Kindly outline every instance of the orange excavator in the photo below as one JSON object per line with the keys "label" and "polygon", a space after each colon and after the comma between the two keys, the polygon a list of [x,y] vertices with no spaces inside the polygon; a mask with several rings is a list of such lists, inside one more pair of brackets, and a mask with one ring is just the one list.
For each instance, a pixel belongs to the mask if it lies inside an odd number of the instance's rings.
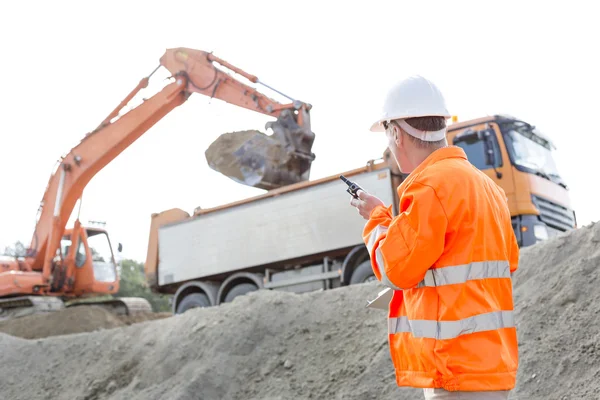
{"label": "orange excavator", "polygon": [[[66,155],[61,158],[51,176],[43,197],[31,243],[24,256],[0,260],[0,319],[76,306],[95,304],[103,306],[118,314],[152,310],[150,305],[145,299],[135,298],[92,299],[98,295],[115,294],[119,289],[119,279],[112,246],[106,231],[102,228],[81,226],[78,215],[72,228],[65,228],[78,202],[81,210],[81,198],[84,188],[98,172],[172,110],[181,105],[195,92],[276,118],[265,126],[274,130],[270,137],[258,131],[233,132],[222,135],[207,149],[206,158],[210,167],[243,184],[259,188],[268,189],[308,180],[311,163],[315,157],[311,150],[315,136],[310,127],[310,113],[311,105],[288,97],[263,83],[256,77],[245,72],[208,52],[185,48],[168,49],[160,59],[160,65],[147,77],[143,78],[137,86],[109,115],[96,129],[89,133]],[[119,115],[122,110],[142,89],[146,88],[152,75],[162,66],[171,73],[169,83],[157,93],[126,113]],[[223,67],[257,84],[261,84],[290,99],[289,103],[279,103],[237,79]]]}

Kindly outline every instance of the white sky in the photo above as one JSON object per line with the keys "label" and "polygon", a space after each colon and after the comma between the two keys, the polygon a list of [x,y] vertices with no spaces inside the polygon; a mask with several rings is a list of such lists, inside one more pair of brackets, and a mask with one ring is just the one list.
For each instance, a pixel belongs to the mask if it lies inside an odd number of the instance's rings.
{"label": "white sky", "polygon": [[[580,225],[600,219],[595,179],[586,179],[583,174],[597,171],[592,162],[598,158],[598,95],[600,88],[599,27],[592,2],[445,2],[371,1],[363,3],[312,1],[295,2],[233,1],[192,2],[106,1],[99,2],[33,1],[7,1],[0,4],[1,149],[0,250],[17,239],[29,244],[38,207],[55,162],[100,122],[155,66],[166,48],[187,47],[209,51],[252,74],[290,96],[311,103],[316,157],[310,177],[319,178],[364,165],[370,159],[381,157],[386,145],[382,136],[368,132],[389,84],[408,74],[419,73],[434,81],[443,91],[451,111],[463,120],[489,114],[508,113],[534,124],[552,138],[558,146],[557,165],[569,187]],[[186,103],[159,122],[91,181],[84,194],[81,221],[105,220],[114,242],[124,243],[123,256],[145,261],[150,215],[176,206],[191,213],[196,206],[210,207],[263,192],[240,185],[211,170],[206,163],[203,150],[222,133],[242,129],[263,129],[269,117],[195,94]],[[282,101],[277,95],[259,86],[260,91]],[[163,73],[154,80],[155,88],[167,74]]]}

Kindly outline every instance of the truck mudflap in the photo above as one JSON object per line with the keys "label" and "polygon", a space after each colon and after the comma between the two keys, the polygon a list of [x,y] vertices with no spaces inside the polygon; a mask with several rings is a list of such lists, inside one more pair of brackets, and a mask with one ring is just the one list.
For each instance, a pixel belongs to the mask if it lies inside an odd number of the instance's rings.
{"label": "truck mudflap", "polygon": [[0,320],[4,320],[8,319],[17,318],[29,315],[58,311],[65,308],[65,305],[61,299],[57,297],[45,296],[20,296],[18,297],[0,299]]}
{"label": "truck mudflap", "polygon": [[118,298],[92,301],[88,300],[78,300],[72,301],[66,304],[66,307],[83,306],[88,306],[92,305],[104,307],[106,309],[110,312],[117,315],[133,315],[137,313],[151,313],[153,312],[151,304],[145,298],[131,297],[122,297]]}

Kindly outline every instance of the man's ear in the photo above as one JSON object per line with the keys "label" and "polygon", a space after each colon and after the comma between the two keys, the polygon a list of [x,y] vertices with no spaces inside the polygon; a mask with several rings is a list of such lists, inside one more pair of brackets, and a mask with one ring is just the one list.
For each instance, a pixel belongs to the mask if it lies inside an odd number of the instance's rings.
{"label": "man's ear", "polygon": [[395,142],[398,147],[402,147],[403,145],[403,135],[402,135],[398,126],[394,126],[394,134],[393,132]]}

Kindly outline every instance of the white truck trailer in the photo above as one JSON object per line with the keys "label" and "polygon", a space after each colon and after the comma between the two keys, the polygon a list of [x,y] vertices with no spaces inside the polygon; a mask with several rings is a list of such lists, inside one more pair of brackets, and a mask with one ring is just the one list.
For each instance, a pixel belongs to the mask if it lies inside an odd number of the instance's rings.
{"label": "white truck trailer", "polygon": [[[263,288],[303,292],[363,282],[374,278],[367,251],[361,237],[365,222],[349,204],[350,196],[346,191],[347,186],[336,176],[295,184],[271,190],[260,196],[206,210],[197,209],[192,216],[177,208],[153,215],[145,270],[147,282],[155,292],[173,294],[173,311],[179,313],[196,306],[214,306],[250,291]],[[551,142],[531,125],[512,117],[496,115],[450,124],[447,135],[448,143],[463,148],[472,164],[492,178],[506,193],[515,233],[520,247],[528,246],[577,227],[575,213],[571,207],[568,189],[554,165]],[[383,163],[368,162],[365,167],[342,173],[393,207],[397,216],[398,197],[396,191],[403,178],[395,162],[386,150]]]}
{"label": "white truck trailer", "polygon": [[[272,289],[301,292],[333,288],[375,279],[367,252],[362,240],[362,232],[365,222],[350,204],[351,197],[346,191],[347,185],[336,175],[321,179],[287,186],[249,199],[209,209],[197,209],[192,217],[180,209],[171,209],[152,216],[149,249],[145,267],[147,279],[154,292],[173,294],[173,313],[181,313],[192,307],[207,307],[230,301],[237,296],[259,289]],[[385,162],[376,164],[371,160],[365,167],[342,173],[348,178],[389,204],[396,203],[396,189],[401,179]]]}

